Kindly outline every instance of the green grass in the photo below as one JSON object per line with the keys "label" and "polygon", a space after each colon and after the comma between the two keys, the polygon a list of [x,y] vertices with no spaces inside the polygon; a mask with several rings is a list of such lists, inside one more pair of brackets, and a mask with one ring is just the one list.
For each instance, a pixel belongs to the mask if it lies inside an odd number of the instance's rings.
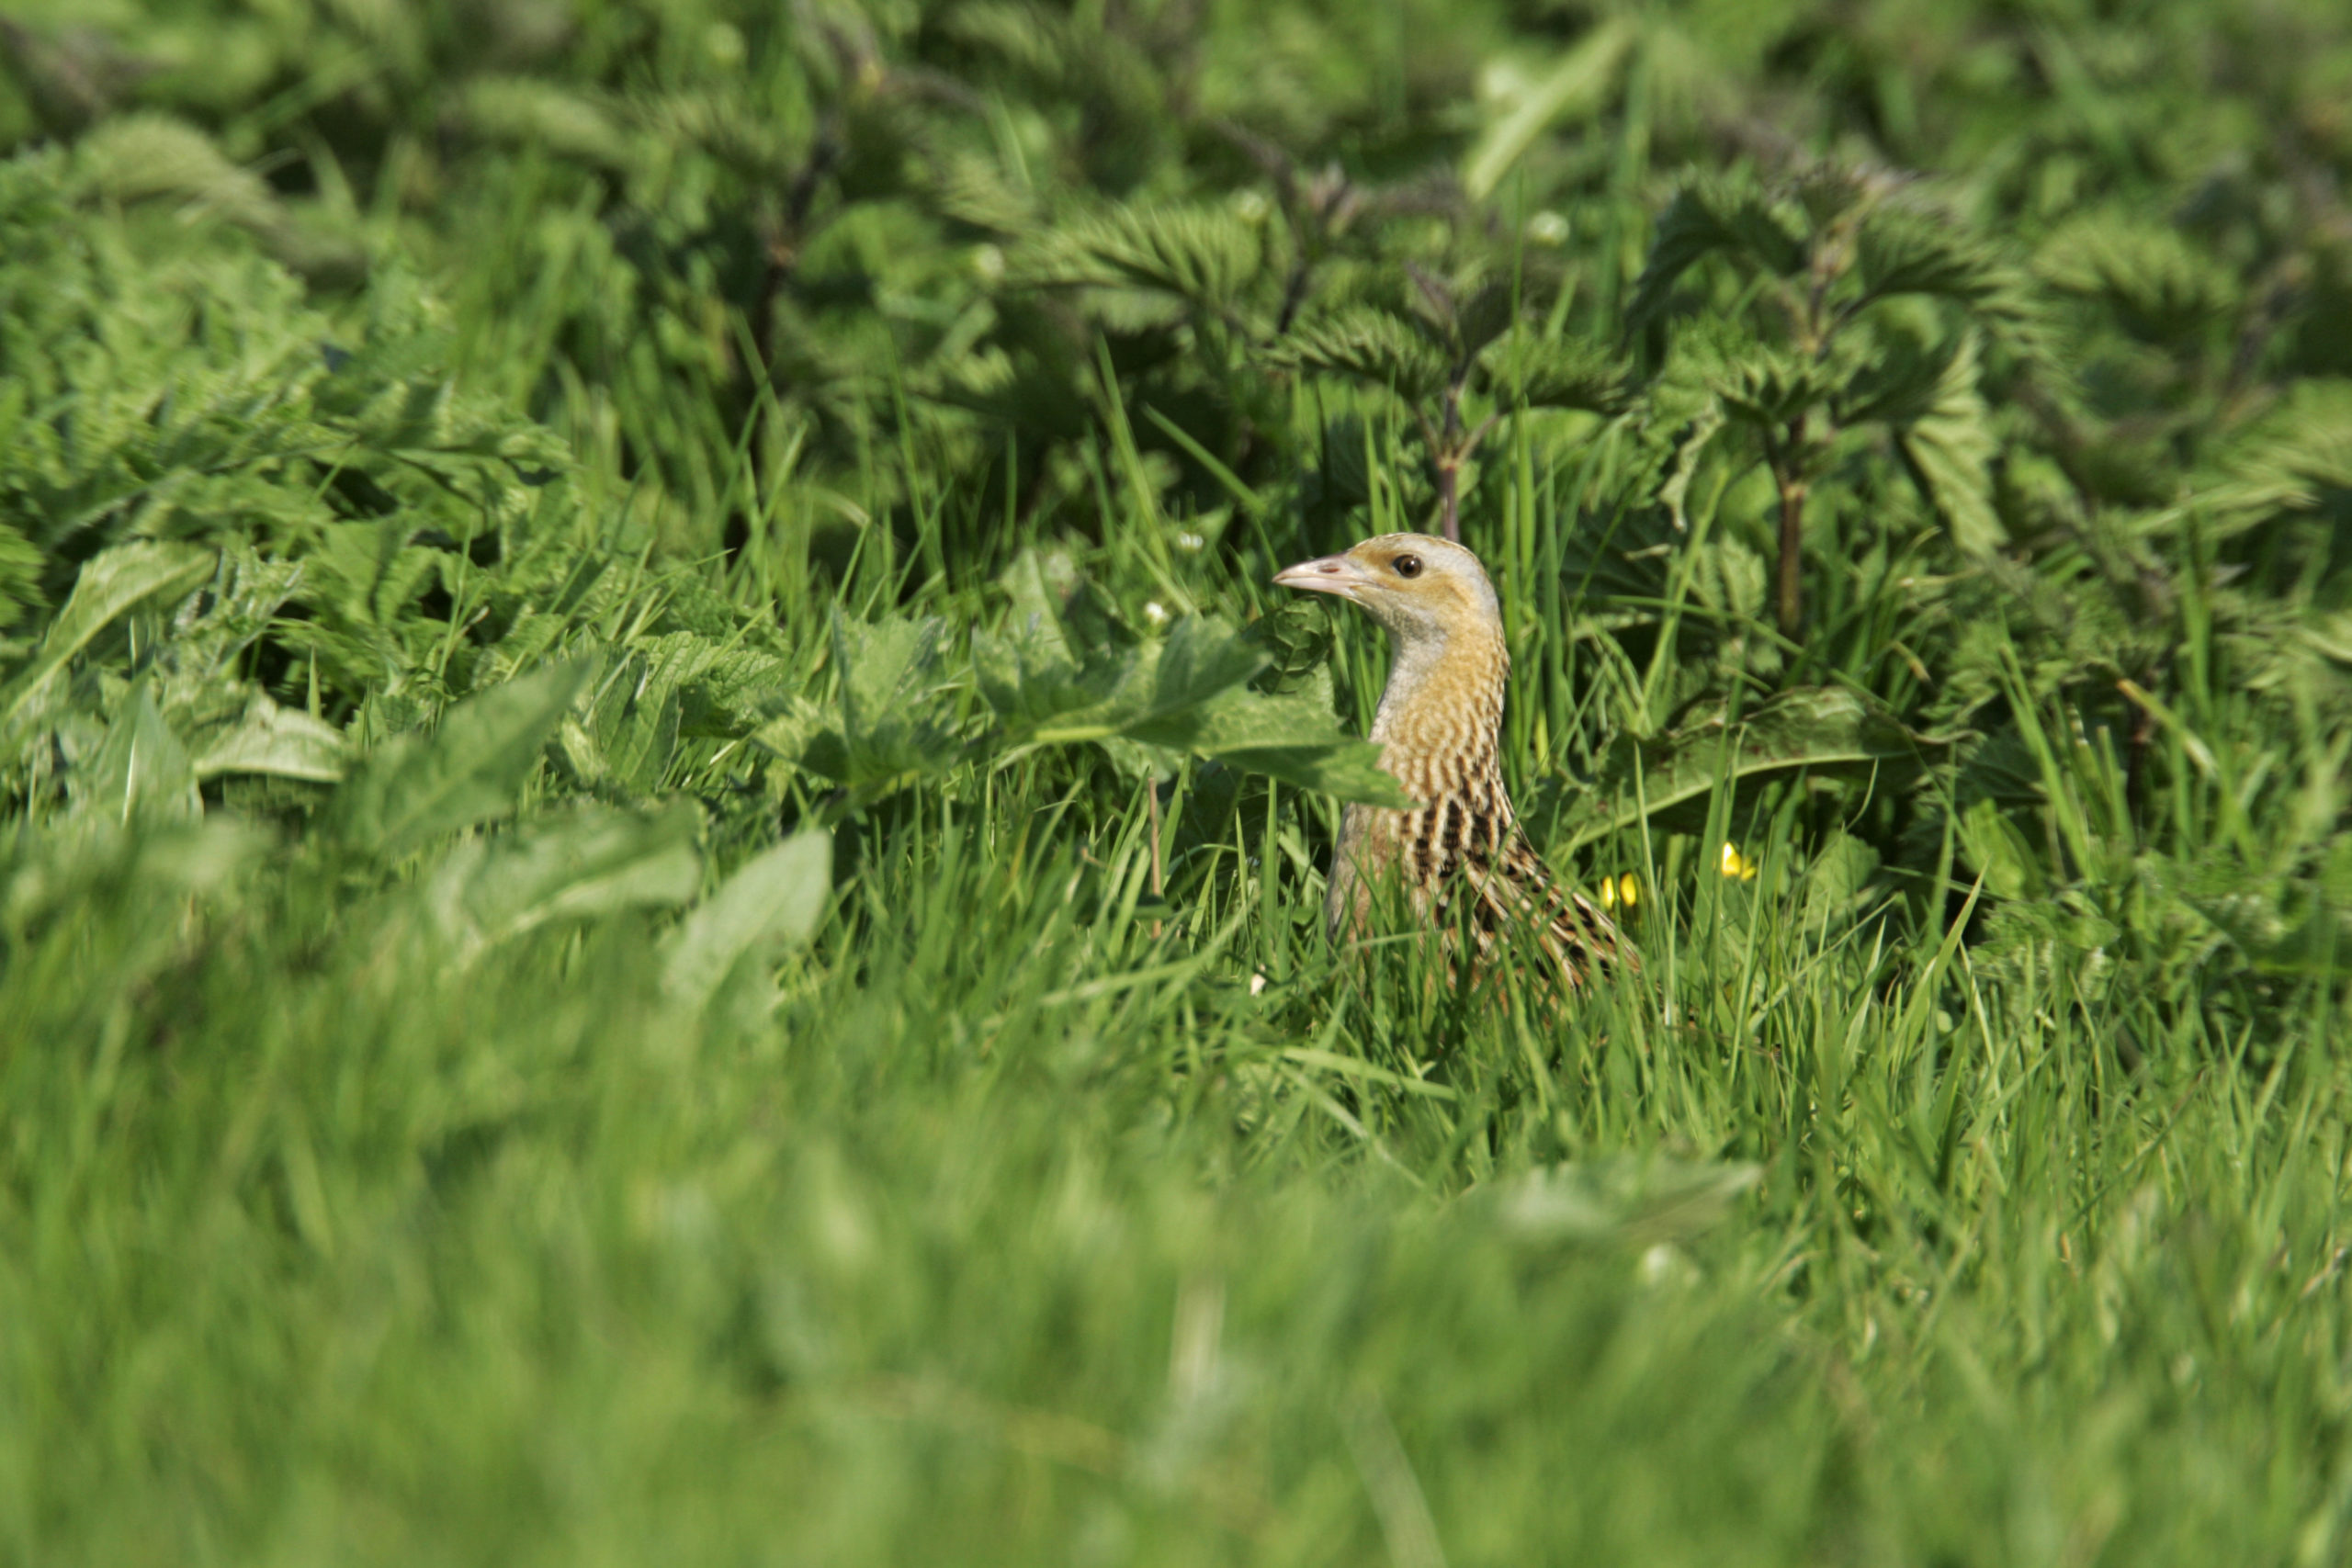
{"label": "green grass", "polygon": [[[0,1558],[33,1562],[2334,1563],[2352,1540],[2351,1059],[2344,1053],[2352,415],[2340,206],[2352,41],[2321,5],[2233,19],[2154,0],[2132,6],[1669,7],[1617,21],[1489,5],[1159,13],[584,6],[548,31],[524,6],[109,10],[82,33],[33,17],[2,102],[0,356]],[[1267,586],[1283,563],[1431,515],[1423,438],[1392,389],[1280,347],[1290,264],[1317,245],[1307,319],[1371,334],[1508,299],[1528,355],[1603,355],[1623,387],[1528,410],[1468,372],[1419,390],[1503,414],[1469,473],[1463,531],[1501,583],[1515,665],[1505,766],[1533,835],[1577,882],[1625,888],[1643,962],[1558,1011],[1512,976],[1462,990],[1409,939],[1334,954],[1319,926],[1336,795],[1368,788],[1357,748],[1386,659],[1371,628]],[[1953,243],[1944,292],[1853,307],[1838,222],[1787,197],[1813,159],[1919,170]],[[1700,171],[1781,228],[1660,270],[1676,191]],[[1382,217],[1380,186],[1439,168],[1500,171],[1482,205]],[[1773,581],[1784,482],[1802,479],[1803,626],[1781,635]],[[1369,205],[1338,226],[1298,192],[1331,159]],[[1765,257],[1785,243],[1823,287],[1792,294]]]}

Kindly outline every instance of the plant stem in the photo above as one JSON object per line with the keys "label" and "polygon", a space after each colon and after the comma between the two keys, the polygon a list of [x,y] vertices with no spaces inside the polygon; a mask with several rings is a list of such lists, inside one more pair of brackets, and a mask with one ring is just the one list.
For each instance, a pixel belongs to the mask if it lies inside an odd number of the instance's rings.
{"label": "plant stem", "polygon": [[[1148,825],[1150,837],[1150,891],[1155,901],[1164,898],[1164,874],[1161,817],[1157,781],[1148,776],[1145,781],[1148,818]],[[1162,922],[1156,916],[1149,925],[1149,934],[1155,941],[1161,935]]]}
{"label": "plant stem", "polygon": [[1146,792],[1150,839],[1150,891],[1155,898],[1164,896],[1164,870],[1161,842],[1161,811],[1158,795],[1157,783],[1148,780]]}
{"label": "plant stem", "polygon": [[1776,480],[1780,502],[1780,522],[1776,571],[1777,626],[1781,636],[1792,641],[1802,641],[1803,619],[1802,566],[1801,553],[1804,500],[1808,491],[1800,454],[1804,438],[1804,414],[1791,421],[1785,442],[1768,442],[1768,459]]}

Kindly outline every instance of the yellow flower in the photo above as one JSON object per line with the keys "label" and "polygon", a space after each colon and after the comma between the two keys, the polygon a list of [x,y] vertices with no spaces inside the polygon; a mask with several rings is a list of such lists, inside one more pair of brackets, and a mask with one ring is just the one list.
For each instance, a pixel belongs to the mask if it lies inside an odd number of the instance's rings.
{"label": "yellow flower", "polygon": [[1743,881],[1753,881],[1758,874],[1759,863],[1743,856],[1733,842],[1726,840],[1722,847],[1720,874],[1726,878],[1734,878]]}
{"label": "yellow flower", "polygon": [[1639,882],[1634,874],[1626,873],[1616,878],[1604,877],[1599,886],[1600,900],[1605,908],[1621,908],[1630,911],[1639,903]]}

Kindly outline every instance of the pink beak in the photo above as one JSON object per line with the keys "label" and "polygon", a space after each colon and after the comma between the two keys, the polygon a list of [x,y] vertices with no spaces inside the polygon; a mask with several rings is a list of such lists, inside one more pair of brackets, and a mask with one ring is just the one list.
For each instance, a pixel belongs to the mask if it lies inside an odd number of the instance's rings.
{"label": "pink beak", "polygon": [[1346,555],[1335,555],[1301,562],[1283,569],[1272,579],[1273,584],[1304,591],[1330,593],[1353,599],[1357,590],[1370,582],[1369,574]]}

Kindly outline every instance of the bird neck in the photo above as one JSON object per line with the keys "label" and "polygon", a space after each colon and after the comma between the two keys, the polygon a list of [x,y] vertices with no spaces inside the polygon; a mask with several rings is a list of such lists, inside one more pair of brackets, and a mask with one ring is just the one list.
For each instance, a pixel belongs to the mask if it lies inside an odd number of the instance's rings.
{"label": "bird neck", "polygon": [[1498,741],[1510,660],[1499,629],[1479,626],[1393,636],[1394,660],[1370,737],[1384,746],[1384,764],[1417,799],[1429,800],[1441,793],[1498,780]]}

